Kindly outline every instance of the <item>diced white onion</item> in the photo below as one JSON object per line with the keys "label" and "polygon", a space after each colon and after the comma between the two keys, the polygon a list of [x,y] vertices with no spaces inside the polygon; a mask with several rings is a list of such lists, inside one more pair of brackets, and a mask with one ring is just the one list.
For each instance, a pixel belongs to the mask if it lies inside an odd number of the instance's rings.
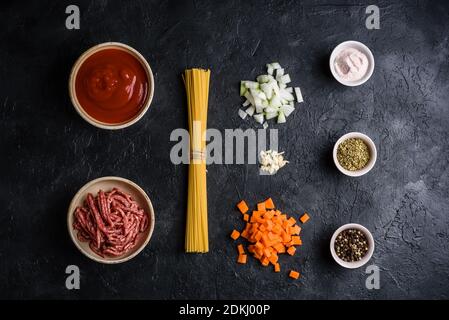
{"label": "diced white onion", "polygon": [[251,106],[247,108],[245,112],[250,116],[253,116],[255,111],[255,107],[253,106]]}
{"label": "diced white onion", "polygon": [[303,102],[303,99],[301,91],[299,87],[295,87],[294,89],[296,97],[297,97],[297,102],[299,103]]}
{"label": "diced white onion", "polygon": [[286,117],[287,117],[296,109],[293,106],[289,105],[283,105],[281,108],[281,110],[285,116]]}
{"label": "diced white onion", "polygon": [[281,83],[287,84],[291,82],[291,80],[289,74],[284,74],[286,75],[282,75],[278,81]]}
{"label": "diced white onion", "polygon": [[261,105],[258,106],[257,104],[255,108],[256,109],[256,113],[261,114],[263,113],[264,107]]}
{"label": "diced white onion", "polygon": [[246,88],[251,89],[255,89],[259,88],[259,83],[255,81],[243,81],[243,85],[244,84]]}
{"label": "diced white onion", "polygon": [[246,112],[240,109],[239,109],[238,113],[241,118],[244,119],[246,118],[247,114]]}
{"label": "diced white onion", "polygon": [[[299,87],[293,88],[286,85],[291,82],[290,74],[285,74],[285,69],[283,69],[277,61],[266,65],[268,74],[259,75],[256,81],[241,81],[240,88],[240,95],[246,98],[242,105],[246,110],[244,111],[240,109],[238,113],[243,120],[248,116],[252,117],[266,129],[269,126],[267,121],[277,117],[277,123],[285,123],[287,118],[295,109],[294,105],[295,103],[295,93],[297,102],[303,102],[302,94]],[[275,77],[272,75],[276,73]]]}
{"label": "diced white onion", "polygon": [[276,77],[284,75],[285,70],[282,68],[278,69],[276,71]]}
{"label": "diced white onion", "polygon": [[252,117],[256,120],[255,121],[261,124],[264,122],[264,115],[262,114],[256,114]]}
{"label": "diced white onion", "polygon": [[284,123],[286,122],[286,118],[283,112],[281,111],[280,111],[278,116],[277,123],[279,124]]}
{"label": "diced white onion", "polygon": [[265,116],[266,120],[269,120],[273,118],[277,117],[278,113],[279,112],[269,112],[271,113],[266,113]]}
{"label": "diced white onion", "polygon": [[281,98],[282,98],[290,102],[290,101],[294,101],[295,99],[293,95],[294,94],[292,94],[286,90],[285,89],[281,89],[280,94]]}

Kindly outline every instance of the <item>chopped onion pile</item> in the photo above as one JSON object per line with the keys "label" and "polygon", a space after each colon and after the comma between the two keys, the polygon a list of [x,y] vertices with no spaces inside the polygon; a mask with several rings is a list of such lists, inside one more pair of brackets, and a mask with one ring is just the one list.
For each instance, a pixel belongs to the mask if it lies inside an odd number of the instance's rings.
{"label": "chopped onion pile", "polygon": [[258,123],[262,124],[265,130],[268,126],[267,120],[277,118],[277,123],[285,123],[287,118],[295,109],[295,96],[298,103],[303,102],[302,94],[299,87],[291,88],[286,85],[291,82],[289,74],[285,74],[285,70],[281,67],[279,63],[275,62],[267,65],[267,74],[261,75],[256,78],[257,81],[241,81],[240,90],[240,96],[245,97],[245,101],[242,105],[246,110],[239,109],[238,114],[243,120],[248,116],[253,117]]}

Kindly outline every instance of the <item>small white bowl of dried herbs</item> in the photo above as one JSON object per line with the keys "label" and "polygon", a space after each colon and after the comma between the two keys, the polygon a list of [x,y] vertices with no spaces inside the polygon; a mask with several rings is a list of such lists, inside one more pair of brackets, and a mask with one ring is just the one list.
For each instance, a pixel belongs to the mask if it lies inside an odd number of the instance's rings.
{"label": "small white bowl of dried herbs", "polygon": [[350,132],[338,139],[334,146],[333,155],[334,162],[339,171],[348,176],[355,177],[361,176],[369,172],[373,168],[377,158],[377,151],[374,142],[365,134],[358,132]]}

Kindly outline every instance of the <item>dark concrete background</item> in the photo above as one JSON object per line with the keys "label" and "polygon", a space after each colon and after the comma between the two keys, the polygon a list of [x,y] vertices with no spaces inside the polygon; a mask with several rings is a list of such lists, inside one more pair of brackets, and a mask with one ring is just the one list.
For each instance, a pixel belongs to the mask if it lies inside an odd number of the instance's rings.
{"label": "dark concrete background", "polygon": [[[304,299],[449,298],[449,172],[448,168],[449,86],[449,4],[432,1],[225,1],[83,1],[78,0],[65,3],[61,1],[2,1],[0,5],[0,290],[0,298],[95,298]],[[211,67],[212,75],[208,127],[220,129],[256,127],[255,123],[242,121],[236,113],[239,106],[238,83],[241,79],[252,79],[263,71],[265,64],[276,60],[286,67],[296,85],[301,85],[305,99],[286,124],[279,127],[280,147],[291,162],[275,176],[259,176],[257,165],[211,165],[208,170],[210,253],[203,255],[183,254],[186,199],[187,166],[173,166],[169,160],[171,130],[186,126],[185,94],[180,78],[183,69],[194,66]],[[149,246],[132,261],[116,266],[100,265],[85,258],[70,241],[66,226],[66,210],[73,195],[86,181],[106,175],[127,177],[143,187],[152,199],[156,214],[155,232]],[[77,57],[90,46],[107,41],[120,41],[135,47],[149,60],[156,79],[155,96],[151,108],[143,119],[128,129],[112,132],[91,127],[75,112],[68,97],[67,84],[70,69]],[[237,265],[235,248],[229,237],[230,230],[243,224],[233,206],[242,197],[252,204],[271,195],[281,209],[293,215],[309,211],[312,219],[303,229],[303,245],[295,257],[282,259],[283,272],[275,274],[251,258],[246,266]],[[365,287],[365,268],[345,271],[331,260],[328,247],[330,236],[337,227],[348,222],[362,223],[374,234],[376,247],[372,262],[381,269],[381,290],[368,291]],[[362,41],[372,49],[376,62],[374,74],[367,84],[354,88],[343,87],[330,77],[327,58],[335,45],[349,39]],[[348,178],[338,172],[332,163],[331,150],[337,138],[348,131],[360,131],[369,135],[378,147],[378,162],[370,173],[360,178]],[[65,6],[77,3],[81,10],[81,30],[71,31],[65,29]],[[65,267],[73,263],[81,268],[81,289],[70,291],[65,288]],[[365,9],[368,4],[377,4],[381,11],[381,30],[366,30]],[[286,271],[295,267],[304,275],[300,281],[289,281]]]}

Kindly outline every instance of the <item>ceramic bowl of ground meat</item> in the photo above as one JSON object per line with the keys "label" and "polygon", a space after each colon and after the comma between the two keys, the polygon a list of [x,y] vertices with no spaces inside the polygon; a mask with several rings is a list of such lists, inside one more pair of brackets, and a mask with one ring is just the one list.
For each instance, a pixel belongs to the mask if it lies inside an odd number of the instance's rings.
{"label": "ceramic bowl of ground meat", "polygon": [[69,234],[75,245],[81,252],[89,258],[100,263],[113,264],[124,262],[130,260],[142,251],[149,242],[153,232],[155,220],[153,206],[146,192],[132,181],[118,177],[102,177],[89,182],[78,191],[70,203],[67,219]]}

